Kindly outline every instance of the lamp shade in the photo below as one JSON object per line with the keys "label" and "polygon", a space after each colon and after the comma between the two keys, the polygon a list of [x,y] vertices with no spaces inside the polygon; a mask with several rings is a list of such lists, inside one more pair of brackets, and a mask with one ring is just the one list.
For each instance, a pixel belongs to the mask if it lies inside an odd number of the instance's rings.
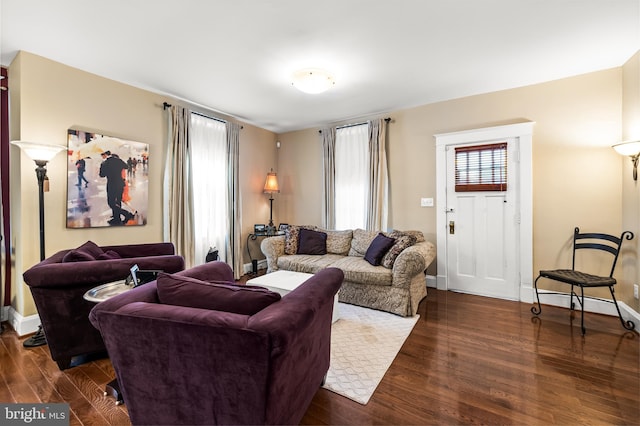
{"label": "lamp shade", "polygon": [[624,142],[614,145],[613,147],[619,154],[629,156],[634,156],[640,154],[640,141],[630,141],[628,142]]}
{"label": "lamp shade", "polygon": [[324,70],[311,68],[297,71],[293,74],[293,84],[296,88],[305,93],[314,94],[322,93],[332,87],[335,83],[333,76],[328,72]]}
{"label": "lamp shade", "polygon": [[21,148],[32,160],[37,161],[43,161],[48,162],[60,152],[68,148],[64,146],[58,145],[48,145],[22,141],[12,141],[11,144],[15,145]]}
{"label": "lamp shade", "polygon": [[264,193],[278,193],[280,192],[278,184],[277,177],[276,173],[271,170],[272,171],[267,174],[267,176],[264,187]]}

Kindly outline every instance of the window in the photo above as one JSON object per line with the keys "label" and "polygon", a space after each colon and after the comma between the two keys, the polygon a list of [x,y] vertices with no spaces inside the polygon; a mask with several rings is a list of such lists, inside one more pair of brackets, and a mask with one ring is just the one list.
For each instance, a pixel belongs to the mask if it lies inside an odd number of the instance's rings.
{"label": "window", "polygon": [[224,257],[228,217],[227,196],[228,187],[227,180],[226,128],[225,123],[196,113],[191,113],[191,131],[192,157],[193,201],[195,244],[195,258],[196,264],[204,263],[209,247],[217,247],[222,261]]}
{"label": "window", "polygon": [[335,159],[335,226],[337,230],[346,229],[366,228],[366,210],[368,195],[369,168],[368,125],[365,124],[336,128]]}
{"label": "window", "polygon": [[460,192],[483,191],[507,191],[507,142],[500,143],[455,148],[455,191]]}

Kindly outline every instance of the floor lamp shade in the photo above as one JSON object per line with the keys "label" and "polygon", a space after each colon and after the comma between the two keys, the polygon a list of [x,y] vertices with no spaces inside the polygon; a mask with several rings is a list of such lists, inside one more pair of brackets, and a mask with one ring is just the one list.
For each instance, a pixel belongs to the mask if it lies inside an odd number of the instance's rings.
{"label": "floor lamp shade", "polygon": [[40,235],[40,260],[44,260],[45,256],[45,244],[44,239],[45,235],[44,216],[44,181],[48,180],[46,172],[46,165],[55,155],[64,150],[66,150],[66,146],[54,145],[47,145],[29,142],[19,141],[12,141],[11,143],[19,147],[35,162],[37,166],[35,170],[37,178],[39,191],[39,213]]}
{"label": "floor lamp shade", "polygon": [[277,174],[271,169],[267,176],[265,183],[263,193],[270,193],[270,215],[269,228],[273,231],[274,226],[272,214],[273,212],[273,193],[280,192],[277,179]]}
{"label": "floor lamp shade", "polygon": [[45,163],[51,160],[53,157],[66,148],[65,146],[55,145],[47,145],[30,142],[20,141],[12,141],[11,143],[21,148],[32,160],[36,161],[44,161]]}

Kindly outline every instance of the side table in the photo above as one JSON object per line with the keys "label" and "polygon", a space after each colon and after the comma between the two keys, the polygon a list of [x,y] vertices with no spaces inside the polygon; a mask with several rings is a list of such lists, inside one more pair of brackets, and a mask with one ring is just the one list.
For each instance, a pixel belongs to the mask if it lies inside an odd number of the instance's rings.
{"label": "side table", "polygon": [[247,251],[252,265],[252,269],[251,274],[256,275],[258,270],[257,265],[258,260],[253,258],[251,254],[249,242],[250,240],[253,241],[257,240],[260,237],[265,238],[263,237],[280,236],[285,235],[285,231],[280,231],[268,232],[257,232],[248,234],[246,246],[247,246]]}
{"label": "side table", "polygon": [[[84,299],[91,302],[98,303],[130,290],[134,288],[133,283],[129,285],[125,283],[125,279],[113,282],[107,283],[93,288],[87,291],[83,296]],[[113,380],[106,384],[104,394],[105,396],[110,395],[114,397],[117,405],[123,404],[124,402],[117,379],[115,377]]]}

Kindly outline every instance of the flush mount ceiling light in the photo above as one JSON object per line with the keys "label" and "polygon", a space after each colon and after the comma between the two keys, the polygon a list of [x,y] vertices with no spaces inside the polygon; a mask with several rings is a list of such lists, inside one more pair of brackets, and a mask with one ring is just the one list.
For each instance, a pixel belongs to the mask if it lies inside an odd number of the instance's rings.
{"label": "flush mount ceiling light", "polygon": [[335,83],[333,76],[325,70],[312,68],[308,68],[297,71],[293,73],[293,80],[292,84],[298,89],[303,92],[311,94],[316,94],[324,92],[333,86]]}

